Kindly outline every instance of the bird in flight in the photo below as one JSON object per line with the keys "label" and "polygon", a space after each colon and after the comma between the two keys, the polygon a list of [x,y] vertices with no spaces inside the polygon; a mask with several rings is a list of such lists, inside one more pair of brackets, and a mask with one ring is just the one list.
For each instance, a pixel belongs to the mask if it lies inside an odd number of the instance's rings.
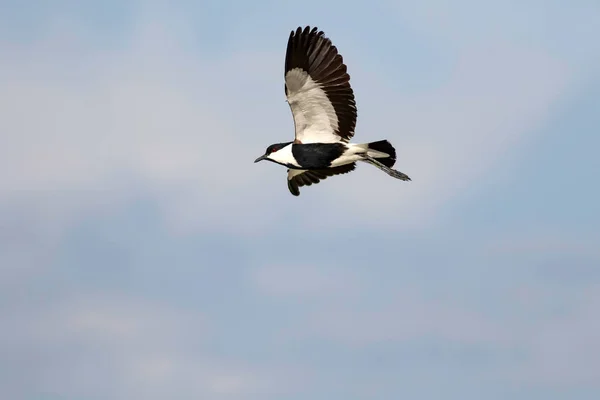
{"label": "bird in flight", "polygon": [[315,27],[308,26],[291,32],[288,41],[285,62],[285,94],[293,116],[295,131],[295,141],[279,143],[268,146],[264,155],[259,157],[254,161],[268,160],[287,167],[287,177],[288,187],[293,196],[300,196],[299,187],[315,184],[329,177],[354,171],[358,160],[373,165],[395,178],[405,181],[411,181],[407,175],[392,168],[396,160],[396,151],[389,141],[383,140],[361,144],[349,143],[354,134],[357,117],[357,110],[349,74],[341,56],[329,38]]}

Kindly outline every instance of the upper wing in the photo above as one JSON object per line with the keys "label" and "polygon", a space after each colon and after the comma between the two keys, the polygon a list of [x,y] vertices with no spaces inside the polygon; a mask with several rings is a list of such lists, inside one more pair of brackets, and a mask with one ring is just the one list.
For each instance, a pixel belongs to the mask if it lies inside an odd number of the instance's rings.
{"label": "upper wing", "polygon": [[353,171],[356,166],[356,163],[346,164],[338,167],[316,170],[302,170],[288,169],[288,187],[291,193],[295,196],[299,196],[300,192],[298,187],[313,185],[311,184],[316,184],[328,177],[340,174],[344,174]]}
{"label": "upper wing", "polygon": [[292,31],[288,41],[285,63],[285,88],[287,99],[292,111],[295,127],[295,140],[304,143],[348,141],[354,134],[357,116],[356,106],[353,91],[349,82],[350,78],[342,57],[329,39],[325,37],[323,32],[313,28],[307,27],[303,30],[299,27],[296,31]]}

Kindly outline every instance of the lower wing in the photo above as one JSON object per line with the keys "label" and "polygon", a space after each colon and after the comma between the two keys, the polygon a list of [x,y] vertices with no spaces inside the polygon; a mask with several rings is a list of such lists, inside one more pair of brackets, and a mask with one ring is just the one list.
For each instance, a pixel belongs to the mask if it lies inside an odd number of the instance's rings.
{"label": "lower wing", "polygon": [[348,173],[354,170],[356,166],[356,163],[352,163],[332,168],[313,170],[302,170],[288,169],[288,187],[291,193],[295,196],[299,196],[300,194],[299,188],[303,186],[308,186],[319,183],[320,181],[332,176]]}

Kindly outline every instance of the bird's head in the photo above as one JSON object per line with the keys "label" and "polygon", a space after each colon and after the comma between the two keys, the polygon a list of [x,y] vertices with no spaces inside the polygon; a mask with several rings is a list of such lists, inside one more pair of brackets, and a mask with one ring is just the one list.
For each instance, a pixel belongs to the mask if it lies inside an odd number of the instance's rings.
{"label": "bird's head", "polygon": [[290,143],[276,143],[278,144],[273,144],[267,147],[265,154],[259,157],[254,161],[255,163],[264,160],[271,160],[269,161],[279,162],[280,160],[276,157],[276,153],[280,150],[288,145]]}

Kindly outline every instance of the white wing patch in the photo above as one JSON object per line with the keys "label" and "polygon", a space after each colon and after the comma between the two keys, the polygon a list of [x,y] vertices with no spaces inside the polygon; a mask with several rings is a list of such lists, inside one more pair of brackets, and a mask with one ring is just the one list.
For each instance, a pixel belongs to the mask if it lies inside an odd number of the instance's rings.
{"label": "white wing patch", "polygon": [[295,138],[302,143],[334,143],[343,139],[334,133],[338,128],[338,120],[334,108],[320,84],[316,83],[305,71],[300,68],[295,68],[287,72],[285,79],[288,91],[287,100],[290,106],[293,116],[295,127]]}

